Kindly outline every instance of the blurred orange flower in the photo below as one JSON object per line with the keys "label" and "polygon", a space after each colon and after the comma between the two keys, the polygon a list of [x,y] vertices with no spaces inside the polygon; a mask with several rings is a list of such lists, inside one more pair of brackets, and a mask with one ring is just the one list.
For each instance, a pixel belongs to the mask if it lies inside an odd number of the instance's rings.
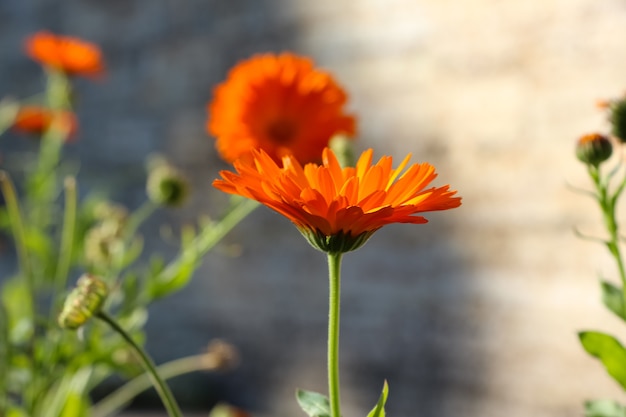
{"label": "blurred orange flower", "polygon": [[290,219],[315,247],[328,252],[341,252],[352,250],[361,245],[377,230],[385,225],[393,223],[427,223],[426,218],[415,215],[423,212],[452,209],[461,205],[461,197],[454,197],[457,191],[451,191],[448,186],[426,188],[437,175],[433,166],[427,163],[413,164],[403,173],[410,159],[409,154],[396,169],[392,169],[392,158],[384,155],[376,164],[372,164],[373,151],[369,149],[361,155],[355,167],[341,168],[333,152],[327,148],[323,150],[323,165],[307,164],[303,167],[294,156],[285,156],[282,168],[263,150],[253,151],[252,156],[239,159],[233,164],[238,174],[221,170],[221,178],[212,182],[215,187],[227,193],[240,195],[258,201]]}
{"label": "blurred orange flower", "polygon": [[231,162],[252,149],[262,148],[272,159],[279,161],[284,155],[292,155],[301,163],[320,162],[322,151],[334,134],[342,133],[352,137],[355,133],[355,118],[344,113],[343,108],[347,100],[347,95],[329,73],[316,69],[311,59],[288,53],[278,55],[268,54],[258,55],[240,63],[231,70],[226,81],[215,88],[213,101],[208,105],[209,119],[207,123],[207,132],[217,138],[216,147],[223,160]]}
{"label": "blurred orange flower", "polygon": [[18,111],[13,124],[13,129],[20,132],[25,133],[40,135],[46,132],[51,126],[57,117],[59,125],[66,133],[66,141],[72,141],[75,137],[78,130],[78,122],[76,116],[71,111],[53,111],[47,108],[33,105],[34,106],[22,106]]}
{"label": "blurred orange flower", "polygon": [[31,58],[44,66],[63,72],[68,75],[80,75],[90,77],[96,77],[104,74],[104,65],[102,56],[99,47],[93,44],[74,37],[56,35],[46,31],[42,31],[31,36],[27,39],[25,44],[26,52]]}

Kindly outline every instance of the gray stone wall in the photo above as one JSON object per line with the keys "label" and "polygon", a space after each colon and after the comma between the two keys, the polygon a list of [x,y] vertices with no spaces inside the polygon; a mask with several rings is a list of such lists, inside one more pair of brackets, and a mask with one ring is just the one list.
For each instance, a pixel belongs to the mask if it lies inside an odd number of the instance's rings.
{"label": "gray stone wall", "polygon": [[[618,0],[468,1],[384,0],[246,0],[0,0],[0,94],[35,94],[42,84],[39,69],[22,55],[21,42],[26,35],[43,28],[84,37],[103,46],[109,74],[101,83],[81,82],[78,112],[83,126],[80,141],[68,151],[83,160],[81,187],[104,186],[133,207],[143,199],[143,158],[152,151],[164,152],[193,177],[196,193],[186,210],[164,213],[149,226],[165,221],[178,225],[206,212],[218,213],[226,198],[211,190],[210,183],[224,167],[204,131],[205,109],[213,85],[222,80],[230,66],[256,52],[290,50],[312,56],[319,65],[332,70],[351,94],[351,109],[359,115],[359,148],[402,157],[407,151],[439,168],[441,184],[450,182],[465,199],[461,209],[429,216],[431,223],[423,226],[392,226],[378,232],[362,250],[344,256],[341,370],[346,416],[363,414],[377,397],[383,378],[390,380],[389,413],[396,416],[549,417],[580,415],[583,399],[600,397],[624,400],[624,395],[597,362],[585,355],[575,336],[578,329],[591,328],[620,332],[623,328],[600,304],[597,276],[617,276],[602,247],[574,238],[572,227],[597,232],[601,219],[592,203],[566,189],[566,183],[587,185],[584,170],[573,158],[574,140],[583,133],[606,127],[603,114],[593,107],[597,98],[612,98],[626,89],[626,3]],[[226,244],[240,244],[241,256],[230,257],[226,245],[211,253],[187,290],[153,307],[147,343],[159,361],[196,352],[213,337],[227,338],[241,349],[243,363],[234,373],[218,376],[199,376],[179,382],[177,392],[189,406],[223,398],[253,411],[259,416],[301,415],[293,398],[295,387],[325,391],[326,283],[325,257],[311,249],[289,222],[266,209],[257,210],[228,236]],[[157,249],[155,226],[144,230]]]}

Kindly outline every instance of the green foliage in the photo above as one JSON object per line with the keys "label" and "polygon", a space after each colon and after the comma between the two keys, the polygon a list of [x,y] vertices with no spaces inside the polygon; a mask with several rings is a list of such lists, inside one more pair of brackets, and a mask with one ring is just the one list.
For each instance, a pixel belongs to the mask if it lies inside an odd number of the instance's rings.
{"label": "green foliage", "polygon": [[324,395],[314,392],[302,390],[298,389],[296,393],[296,399],[302,410],[310,417],[330,417],[331,413],[329,399]]}
{"label": "green foliage", "polygon": [[587,401],[585,404],[585,417],[626,417],[626,407],[623,406],[614,401],[608,400],[596,400],[594,401]]}
{"label": "green foliage", "polygon": [[[583,191],[583,193],[592,197],[598,205],[601,213],[607,237],[601,239],[589,238],[601,242],[608,250],[614,260],[621,283],[621,288],[605,280],[601,280],[602,300],[606,308],[622,320],[626,321],[626,266],[622,254],[623,239],[617,212],[618,203],[626,187],[626,173],[622,161],[607,173],[600,163],[609,157],[611,145],[606,134],[597,133],[584,136],[578,142],[578,156],[585,164],[594,188],[592,192]],[[594,331],[585,331],[578,334],[583,347],[588,353],[601,361],[608,373],[612,377],[626,390],[626,348],[612,335]],[[622,99],[613,102],[609,109],[609,120],[611,124],[611,134],[618,139],[616,146],[624,147],[626,135],[626,101]],[[585,404],[586,417],[626,417],[623,407],[611,401],[590,401]],[[592,152],[591,148],[582,148],[597,145],[600,146],[592,151],[599,153],[581,158],[580,152]],[[624,149],[618,149],[621,155]]]}
{"label": "green foliage", "polygon": [[603,333],[591,331],[579,332],[579,337],[582,344],[586,351],[591,355],[600,359],[610,375],[626,390],[626,351],[619,341],[612,336]]}
{"label": "green foliage", "polygon": [[384,407],[386,403],[388,395],[388,386],[387,381],[385,381],[383,387],[381,395],[376,405],[373,410],[369,413],[367,417],[385,417],[385,412]]}
{"label": "green foliage", "polygon": [[[253,208],[239,203],[233,205],[222,221],[183,229],[180,253],[166,261],[162,255],[152,254],[146,266],[143,240],[138,232],[143,223],[159,206],[148,200],[133,213],[96,192],[79,200],[74,177],[62,179],[70,169],[62,158],[64,138],[51,128],[42,133],[38,152],[16,172],[0,172],[0,187],[6,205],[0,208],[0,230],[12,237],[18,262],[17,271],[0,282],[0,414],[7,417],[88,417],[92,406],[89,392],[116,373],[131,379],[144,371],[120,334],[107,326],[87,322],[77,333],[60,328],[56,321],[76,277],[85,273],[93,274],[106,283],[110,291],[101,309],[109,311],[133,340],[142,345],[146,337],[143,329],[148,317],[148,305],[158,299],[174,294],[188,284],[204,255]],[[4,101],[0,103],[0,135],[10,127],[20,102]],[[54,83],[63,84],[63,88],[71,88],[70,82],[60,74],[49,74],[47,91],[55,91]],[[68,110],[68,102],[55,102],[54,97],[46,97],[46,107]],[[16,187],[11,177],[19,178]]]}
{"label": "green foliage", "polygon": [[605,306],[623,320],[626,320],[626,306],[624,300],[623,290],[610,283],[606,281],[601,281],[602,293],[602,300]]}

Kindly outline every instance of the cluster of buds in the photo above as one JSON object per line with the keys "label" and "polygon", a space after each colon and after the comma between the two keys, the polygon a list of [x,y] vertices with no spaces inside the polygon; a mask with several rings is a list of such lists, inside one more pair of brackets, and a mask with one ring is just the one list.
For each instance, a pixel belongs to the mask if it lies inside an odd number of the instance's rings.
{"label": "cluster of buds", "polygon": [[58,318],[58,322],[61,327],[74,330],[79,328],[100,311],[108,294],[108,287],[103,281],[93,275],[85,274],[78,279],[76,286],[67,297],[63,308]]}
{"label": "cluster of buds", "polygon": [[[609,135],[598,133],[591,133],[583,136],[578,140],[576,148],[576,156],[582,162],[588,165],[596,168],[602,163],[611,157],[613,150],[613,145]],[[610,135],[618,144],[626,143],[626,97],[617,100],[602,102],[601,107],[607,109],[609,113],[608,119],[611,125],[611,130]]]}

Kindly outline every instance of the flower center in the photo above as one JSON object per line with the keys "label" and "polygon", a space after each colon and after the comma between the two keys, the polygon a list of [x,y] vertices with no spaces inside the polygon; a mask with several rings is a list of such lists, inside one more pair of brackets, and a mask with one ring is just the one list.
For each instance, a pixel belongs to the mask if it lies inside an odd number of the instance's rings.
{"label": "flower center", "polygon": [[287,144],[292,141],[295,136],[297,128],[295,123],[290,120],[284,119],[278,119],[268,124],[266,131],[266,133],[271,140],[276,143],[281,144]]}

